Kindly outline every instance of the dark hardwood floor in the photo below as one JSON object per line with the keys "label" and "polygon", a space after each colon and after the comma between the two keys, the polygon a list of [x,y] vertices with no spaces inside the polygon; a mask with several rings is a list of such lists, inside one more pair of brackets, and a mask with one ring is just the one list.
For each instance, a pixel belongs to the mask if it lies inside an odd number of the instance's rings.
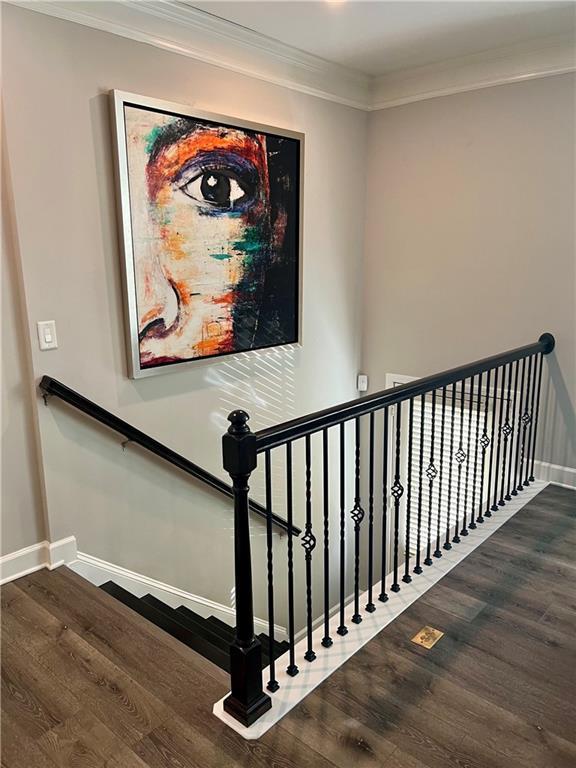
{"label": "dark hardwood floor", "polygon": [[[297,707],[259,741],[246,742],[212,715],[212,704],[228,691],[226,674],[66,568],[36,573],[2,587],[2,767],[7,768],[101,767],[118,768],[206,768],[244,766],[267,768],[368,768],[576,768],[576,491],[550,486]],[[424,624],[441,629],[446,635],[429,651],[409,641]]]}

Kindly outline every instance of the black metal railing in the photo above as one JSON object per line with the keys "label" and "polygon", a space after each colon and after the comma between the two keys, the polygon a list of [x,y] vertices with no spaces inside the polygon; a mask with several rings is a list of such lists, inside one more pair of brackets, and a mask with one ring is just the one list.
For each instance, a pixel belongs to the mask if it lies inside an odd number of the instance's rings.
{"label": "black metal railing", "polygon": [[[260,642],[254,637],[252,578],[248,508],[249,479],[263,453],[268,521],[267,552],[267,592],[270,643],[274,641],[275,589],[274,574],[278,572],[271,533],[273,506],[284,505],[289,523],[296,509],[302,508],[305,525],[302,539],[304,594],[298,598],[294,588],[295,555],[290,530],[287,549],[287,619],[289,646],[287,674],[298,675],[298,662],[313,663],[321,649],[337,642],[329,627],[339,635],[347,634],[347,593],[352,596],[350,622],[360,624],[363,611],[374,613],[375,572],[380,571],[378,601],[385,602],[394,593],[437,560],[533,481],[543,357],[554,349],[555,337],[545,332],[538,342],[340,405],[254,433],[249,430],[247,413],[238,409],[229,415],[230,426],[223,438],[223,462],[233,481],[235,515],[236,637],[231,649],[231,693],[224,703],[225,710],[245,725],[250,725],[271,707],[271,698],[263,689]],[[295,607],[302,606],[305,642],[301,660],[295,657]],[[281,454],[285,494],[281,503],[273,491],[273,459]],[[295,496],[294,454],[303,445],[302,499]],[[267,690],[274,693],[279,687],[275,661],[271,657]],[[315,648],[313,630],[316,621],[321,621],[323,637]],[[331,555],[330,536],[338,538],[337,559]],[[367,585],[367,602],[362,610],[360,602],[362,584]],[[314,495],[314,469],[323,476]],[[313,598],[319,589],[323,593],[315,612]],[[322,542],[322,556],[313,557],[318,541]],[[313,585],[313,568],[318,567],[321,578]],[[314,447],[320,452],[314,466]],[[335,605],[329,596],[337,590]]]}
{"label": "black metal railing", "polygon": [[[39,387],[44,397],[55,396],[109,428],[122,435],[130,442],[138,445],[159,457],[218,492],[230,498],[234,497],[233,488],[221,479],[202,468],[130,424],[117,417],[110,412],[53,378],[45,375],[41,380]],[[283,518],[274,514],[268,515],[267,508],[252,500],[248,499],[248,505],[250,510],[268,521],[271,517],[272,524],[286,531],[290,529],[293,536],[299,536],[301,529],[296,526],[291,525]]]}

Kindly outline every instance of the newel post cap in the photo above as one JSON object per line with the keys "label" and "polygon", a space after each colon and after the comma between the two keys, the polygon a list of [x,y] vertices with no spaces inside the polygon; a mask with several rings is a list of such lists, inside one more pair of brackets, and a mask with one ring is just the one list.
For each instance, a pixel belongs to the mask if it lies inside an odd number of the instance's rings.
{"label": "newel post cap", "polygon": [[539,342],[543,345],[544,349],[543,350],[544,354],[550,354],[554,350],[555,346],[555,338],[552,333],[547,332],[542,334],[539,338]]}
{"label": "newel post cap", "polygon": [[235,410],[230,413],[228,417],[230,424],[222,439],[223,453],[223,466],[230,475],[249,475],[257,466],[256,437],[248,425],[249,414],[242,410]]}

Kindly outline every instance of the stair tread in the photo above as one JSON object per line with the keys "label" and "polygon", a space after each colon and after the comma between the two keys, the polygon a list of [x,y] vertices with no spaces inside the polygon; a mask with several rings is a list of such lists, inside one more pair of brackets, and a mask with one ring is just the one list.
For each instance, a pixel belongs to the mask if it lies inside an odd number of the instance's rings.
{"label": "stair tread", "polygon": [[219,637],[229,645],[234,640],[234,630],[229,626],[227,630],[212,622],[208,619],[200,616],[186,606],[180,606],[176,609],[176,613],[181,617],[181,620],[191,627],[201,627],[206,629]]}
{"label": "stair tread", "polygon": [[201,624],[204,620],[196,614],[193,615],[200,621],[188,621],[186,615],[178,609],[170,607],[154,596],[147,594],[141,598],[143,602],[162,612],[171,619],[186,627],[189,631],[202,637],[227,654],[229,653],[229,647],[230,643],[228,639],[224,638],[212,631],[206,624]]}

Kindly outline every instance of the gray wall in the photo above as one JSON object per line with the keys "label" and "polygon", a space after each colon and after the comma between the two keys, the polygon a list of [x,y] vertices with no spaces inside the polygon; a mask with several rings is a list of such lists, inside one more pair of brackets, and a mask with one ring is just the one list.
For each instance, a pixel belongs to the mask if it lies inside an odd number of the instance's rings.
{"label": "gray wall", "polygon": [[544,405],[548,416],[539,455],[546,462],[576,468],[576,428],[573,417],[576,398],[576,298],[575,213],[575,79],[571,74],[429,100],[371,114],[369,123],[364,288],[363,366],[376,390],[385,386],[385,373],[425,375],[536,340],[543,330],[555,333],[558,351],[546,360],[552,379],[544,383]]}

